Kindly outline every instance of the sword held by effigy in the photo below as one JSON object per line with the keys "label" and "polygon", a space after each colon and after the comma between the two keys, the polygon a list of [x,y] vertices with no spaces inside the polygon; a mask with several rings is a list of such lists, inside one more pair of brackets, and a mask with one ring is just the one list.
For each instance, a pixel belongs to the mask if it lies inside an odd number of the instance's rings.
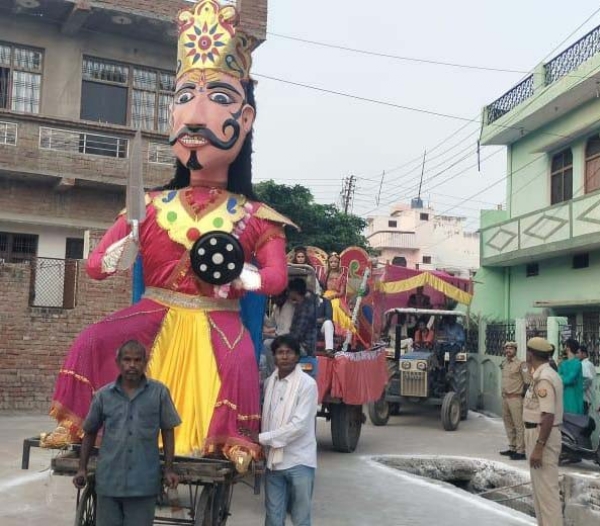
{"label": "sword held by effigy", "polygon": [[139,225],[145,219],[146,215],[145,193],[143,181],[142,142],[141,130],[138,129],[131,144],[130,157],[130,169],[127,181],[126,192],[126,213],[127,221],[131,226],[133,237],[137,244],[139,241]]}

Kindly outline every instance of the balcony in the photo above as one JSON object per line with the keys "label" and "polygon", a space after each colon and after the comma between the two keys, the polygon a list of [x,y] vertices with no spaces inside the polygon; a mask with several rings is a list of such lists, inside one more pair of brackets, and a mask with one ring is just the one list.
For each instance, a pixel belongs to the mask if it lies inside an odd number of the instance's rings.
{"label": "balcony", "polygon": [[481,230],[481,265],[486,266],[511,266],[533,260],[537,261],[576,252],[589,251],[600,247],[600,237],[598,230],[600,223],[600,191],[588,195],[542,209],[532,213],[498,223]]}
{"label": "balcony", "polygon": [[485,108],[483,118],[484,122],[481,143],[485,145],[498,144],[509,144],[517,140],[529,132],[554,120],[597,96],[597,83],[600,79],[598,68],[600,61],[600,26],[594,29],[550,61],[537,66],[534,72]]}
{"label": "balcony", "polygon": [[384,232],[376,232],[369,237],[368,240],[371,247],[375,249],[395,249],[418,250],[415,232],[394,232],[386,231]]}
{"label": "balcony", "polygon": [[[130,142],[135,134],[134,130],[123,126],[42,117],[37,115],[16,114],[12,112],[0,112],[0,174],[15,178],[54,178],[58,183],[71,180],[90,186],[105,188],[109,186],[124,187],[130,168]],[[173,175],[174,162],[165,135],[153,132],[143,132],[142,154],[145,186],[150,187],[166,183]]]}

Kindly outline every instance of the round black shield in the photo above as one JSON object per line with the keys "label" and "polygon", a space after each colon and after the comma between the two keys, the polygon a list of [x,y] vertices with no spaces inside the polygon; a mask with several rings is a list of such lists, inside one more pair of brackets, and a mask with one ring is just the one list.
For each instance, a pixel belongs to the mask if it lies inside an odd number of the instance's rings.
{"label": "round black shield", "polygon": [[193,245],[190,252],[191,266],[198,278],[207,283],[214,285],[221,285],[229,283],[240,276],[244,263],[244,253],[240,241],[230,234],[222,232],[210,232],[201,236]]}

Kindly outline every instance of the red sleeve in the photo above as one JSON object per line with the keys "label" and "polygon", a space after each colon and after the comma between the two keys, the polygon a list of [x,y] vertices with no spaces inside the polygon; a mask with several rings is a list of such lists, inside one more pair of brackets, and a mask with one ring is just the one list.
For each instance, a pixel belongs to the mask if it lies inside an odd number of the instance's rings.
{"label": "red sleeve", "polygon": [[86,264],[86,269],[89,276],[94,279],[100,280],[104,279],[113,273],[102,273],[102,260],[108,247],[114,243],[126,237],[130,231],[130,227],[127,223],[124,215],[120,215],[117,220],[104,235],[99,243],[92,252],[89,257]]}
{"label": "red sleeve", "polygon": [[261,287],[260,292],[269,295],[273,295],[281,293],[287,286],[288,279],[287,274],[287,262],[285,250],[285,236],[283,232],[283,227],[271,223],[267,223],[268,225],[258,242],[255,251],[255,256],[261,278]]}

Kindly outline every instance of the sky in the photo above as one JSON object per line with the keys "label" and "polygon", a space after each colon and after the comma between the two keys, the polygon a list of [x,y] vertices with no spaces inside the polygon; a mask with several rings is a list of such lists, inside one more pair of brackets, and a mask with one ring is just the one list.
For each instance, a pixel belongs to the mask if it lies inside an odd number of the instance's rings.
{"label": "sky", "polygon": [[[258,107],[255,128],[254,181],[269,180],[290,185],[299,183],[310,188],[318,203],[338,203],[344,177],[357,176],[353,212],[361,216],[389,214],[390,204],[409,201],[417,195],[424,153],[427,149],[421,198],[438,213],[465,216],[468,230],[477,230],[480,209],[494,208],[505,201],[506,152],[502,146],[481,147],[481,172],[477,171],[477,142],[482,108],[502,95],[542,61],[546,62],[600,23],[600,7],[596,0],[577,0],[566,5],[564,0],[470,0],[409,2],[401,0],[383,0],[377,3],[355,0],[269,0],[268,38],[254,54],[253,74],[258,83],[256,94]],[[510,72],[463,68],[370,55],[293,40],[288,37],[377,53],[424,60],[514,71]],[[391,104],[383,105],[294,85],[301,84]],[[391,106],[405,106],[461,118],[449,118]]]}

